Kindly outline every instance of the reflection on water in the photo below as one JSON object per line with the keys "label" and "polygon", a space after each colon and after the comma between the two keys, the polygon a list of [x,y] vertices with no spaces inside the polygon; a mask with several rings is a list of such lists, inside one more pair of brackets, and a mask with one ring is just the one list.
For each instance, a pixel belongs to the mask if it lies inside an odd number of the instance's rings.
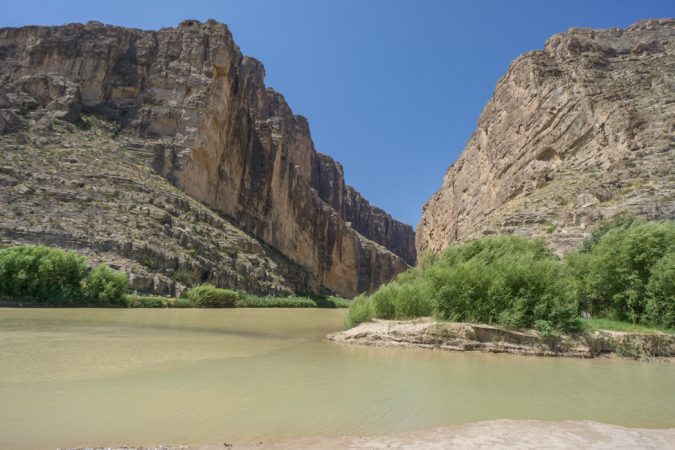
{"label": "reflection on water", "polygon": [[49,448],[80,445],[167,444],[253,440],[324,434],[375,434],[406,431],[473,421],[504,418],[556,420],[585,419],[636,427],[675,427],[675,366],[671,363],[645,363],[623,360],[578,360],[343,346],[321,341],[324,334],[340,329],[346,311],[300,309],[168,310],[63,309],[0,309],[0,448]]}

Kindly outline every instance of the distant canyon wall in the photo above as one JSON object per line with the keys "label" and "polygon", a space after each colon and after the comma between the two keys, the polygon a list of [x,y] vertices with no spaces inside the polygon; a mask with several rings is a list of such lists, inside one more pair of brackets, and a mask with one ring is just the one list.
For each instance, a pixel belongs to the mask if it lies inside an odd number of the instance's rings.
{"label": "distant canyon wall", "polygon": [[310,273],[305,288],[314,293],[334,292],[347,296],[373,289],[416,262],[414,230],[374,206],[344,182],[342,165],[315,150],[306,118],[293,114],[282,95],[265,86],[263,64],[241,54],[226,26],[216,22],[183,21],[178,27],[147,31],[104,25],[94,22],[53,27],[0,28],[0,82],[7,88],[0,125],[8,133],[19,118],[26,98],[42,97],[40,108],[58,103],[64,115],[93,114],[119,124],[120,134],[140,139],[136,142],[149,157],[154,169],[188,194],[234,222],[241,229],[277,250]]}

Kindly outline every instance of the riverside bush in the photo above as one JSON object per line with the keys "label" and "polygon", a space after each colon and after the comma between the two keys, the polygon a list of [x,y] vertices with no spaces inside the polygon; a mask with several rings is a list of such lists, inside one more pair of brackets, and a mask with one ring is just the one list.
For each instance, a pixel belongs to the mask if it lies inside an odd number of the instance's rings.
{"label": "riverside bush", "polygon": [[310,297],[290,296],[281,297],[271,296],[260,297],[252,295],[242,295],[236,302],[236,307],[248,307],[252,308],[263,307],[292,308],[348,308],[351,301],[335,296],[311,298]]}
{"label": "riverside bush", "polygon": [[642,220],[625,217],[603,224],[589,239],[581,250],[568,255],[566,262],[569,272],[575,277],[580,309],[594,316],[635,323],[650,323],[664,327],[675,327],[675,288],[673,284],[675,249],[675,221],[646,222]]}
{"label": "riverside bush", "polygon": [[[97,266],[85,277],[87,270],[87,260],[71,251],[38,245],[20,245],[0,249],[0,300],[8,299],[41,303],[47,306],[99,306],[103,307],[118,306],[137,308],[242,307],[348,308],[351,302],[336,296],[319,296],[314,298],[297,296],[276,297],[272,296],[258,297],[227,289],[221,289],[209,284],[195,286],[187,290],[184,298],[173,298],[128,294],[128,276],[102,265]],[[184,277],[185,273],[179,272],[176,278]]]}
{"label": "riverside bush", "polygon": [[572,331],[580,328],[573,288],[573,281],[564,270],[558,259],[541,241],[513,236],[502,236],[481,239],[465,244],[451,247],[440,255],[425,258],[421,265],[400,275],[395,281],[381,287],[369,299],[362,297],[353,300],[347,320],[347,325],[351,326],[374,317],[390,319],[410,318],[433,315],[442,320],[474,322],[504,325],[510,327],[533,327],[536,321],[539,326],[557,330]]}
{"label": "riverside bush", "polygon": [[425,281],[410,280],[406,282],[392,283],[385,285],[372,295],[373,311],[377,317],[389,319],[397,319],[418,317],[431,315],[433,311],[433,305],[430,298],[424,295],[428,291],[422,287]]}
{"label": "riverside bush", "polygon": [[372,303],[367,296],[362,294],[354,298],[351,302],[345,324],[346,328],[351,328],[359,324],[359,323],[367,321],[373,318],[374,314]]}
{"label": "riverside bush", "polygon": [[317,306],[315,302],[311,299],[306,297],[296,297],[292,296],[284,297],[276,297],[270,296],[260,297],[249,295],[241,297],[236,303],[236,307],[247,307],[251,308],[266,307],[297,308],[312,308]]}
{"label": "riverside bush", "polygon": [[650,278],[646,288],[646,294],[647,300],[645,310],[646,322],[665,328],[675,328],[675,252],[670,251],[652,267]]}
{"label": "riverside bush", "polygon": [[[136,308],[164,308],[170,306],[170,301],[171,299],[159,296],[126,295],[123,295],[123,302],[127,307]],[[182,304],[180,306],[176,305],[171,305],[175,307],[186,307]],[[186,301],[182,303],[186,303],[187,303],[187,299]]]}
{"label": "riverside bush", "polygon": [[128,286],[128,278],[126,274],[115,271],[103,265],[95,267],[85,280],[87,263],[86,259],[70,251],[38,245],[19,245],[0,250],[0,296],[10,298],[32,300],[52,306],[62,306],[92,303],[99,306],[126,306],[124,296]]}
{"label": "riverside bush", "polygon": [[201,284],[187,290],[186,297],[193,307],[234,307],[236,302],[242,298],[239,292],[227,289],[218,288],[210,284]]}
{"label": "riverside bush", "polygon": [[175,308],[190,308],[191,306],[190,301],[186,298],[176,298],[174,299],[170,299],[168,303],[168,306]]}
{"label": "riverside bush", "polygon": [[323,308],[349,308],[351,302],[348,300],[338,296],[329,296],[325,297],[321,296],[322,297],[316,297],[312,299],[315,303],[316,307]]}
{"label": "riverside bush", "polygon": [[374,317],[389,319],[413,318],[432,314],[442,320],[488,323],[517,328],[525,327],[538,329],[543,335],[555,337],[559,331],[578,331],[582,329],[579,316],[582,312],[596,318],[651,325],[665,329],[675,328],[675,221],[646,221],[628,216],[621,216],[613,220],[599,225],[578,251],[568,254],[563,263],[540,241],[512,236],[486,238],[451,247],[441,254],[422,257],[418,266],[399,275],[395,281],[383,286],[369,297],[359,297],[353,301],[345,324],[350,327]]}
{"label": "riverside bush", "polygon": [[545,245],[543,241],[514,236],[504,236],[482,239],[448,249],[433,266],[426,271],[435,294],[435,310],[438,317],[447,320],[498,324],[513,328],[533,327],[536,321],[542,327],[544,322],[554,329],[569,331],[579,329],[579,324],[576,318],[576,305],[571,280],[563,271],[558,259]]}
{"label": "riverside bush", "polygon": [[115,271],[104,265],[100,265],[93,269],[87,278],[84,288],[84,293],[87,299],[97,305],[104,306],[114,306],[114,305],[127,306],[124,297],[128,287],[128,278],[127,274]]}
{"label": "riverside bush", "polygon": [[82,300],[82,281],[86,267],[86,260],[73,252],[37,245],[22,245],[7,248],[0,250],[0,297],[30,299],[57,305],[76,300]]}

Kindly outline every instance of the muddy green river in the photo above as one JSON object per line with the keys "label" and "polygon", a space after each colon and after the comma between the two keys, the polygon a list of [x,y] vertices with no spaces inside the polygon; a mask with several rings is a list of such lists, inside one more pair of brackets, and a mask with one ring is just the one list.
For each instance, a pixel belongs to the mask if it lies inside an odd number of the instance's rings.
{"label": "muddy green river", "polygon": [[675,364],[664,362],[643,362],[617,359],[577,360],[423,350],[344,346],[321,341],[327,333],[341,329],[345,310],[279,309],[184,310],[68,309],[18,309],[0,308],[0,449],[29,449],[79,446],[181,444],[251,441],[317,435],[368,435],[418,430],[439,426],[502,418],[555,420],[584,419],[635,427],[675,427]]}

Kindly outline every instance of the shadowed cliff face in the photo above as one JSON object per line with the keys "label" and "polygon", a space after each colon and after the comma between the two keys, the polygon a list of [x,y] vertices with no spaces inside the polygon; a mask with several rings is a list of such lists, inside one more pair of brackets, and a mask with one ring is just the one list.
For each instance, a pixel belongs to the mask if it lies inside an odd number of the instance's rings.
{"label": "shadowed cliff face", "polygon": [[493,96],[479,118],[478,127],[459,158],[448,169],[441,188],[426,204],[417,231],[417,252],[441,250],[450,244],[485,235],[511,233],[542,237],[560,253],[577,246],[597,221],[625,211],[652,219],[675,218],[675,155],[673,151],[675,102],[675,19],[641,21],[626,29],[575,29],[549,38],[543,51],[532,51],[516,59],[498,83]]}
{"label": "shadowed cliff face", "polygon": [[306,119],[293,114],[282,95],[264,86],[264,67],[256,60],[242,56],[225,25],[215,22],[184,21],[179,27],[147,32],[93,23],[52,27],[29,27],[0,30],[0,109],[0,133],[12,133],[33,126],[26,123],[27,111],[48,110],[52,119],[78,122],[81,114],[94,115],[116,123],[121,137],[148,161],[154,169],[185,192],[205,204],[307,271],[306,279],[296,288],[315,292],[334,292],[347,296],[375,288],[415,262],[414,231],[367,202],[359,193],[345,184],[341,164],[315,151]]}

